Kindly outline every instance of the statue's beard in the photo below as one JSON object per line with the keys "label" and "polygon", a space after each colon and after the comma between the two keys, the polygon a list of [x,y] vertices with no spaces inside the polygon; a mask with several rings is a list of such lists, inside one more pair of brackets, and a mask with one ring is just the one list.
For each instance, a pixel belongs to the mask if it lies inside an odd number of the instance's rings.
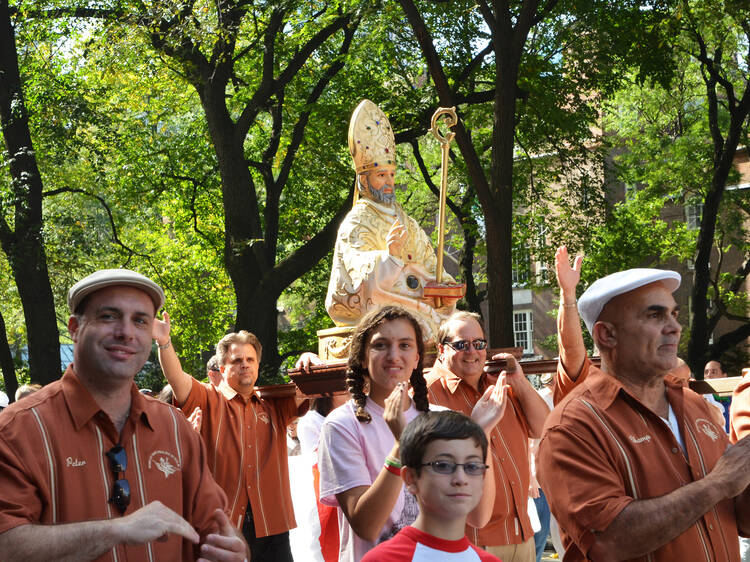
{"label": "statue's beard", "polygon": [[[360,189],[367,196],[374,201],[380,203],[390,206],[395,202],[395,190],[393,186],[384,185],[380,190],[373,188],[365,178],[365,183],[359,180]],[[384,193],[384,187],[391,187],[391,193]]]}

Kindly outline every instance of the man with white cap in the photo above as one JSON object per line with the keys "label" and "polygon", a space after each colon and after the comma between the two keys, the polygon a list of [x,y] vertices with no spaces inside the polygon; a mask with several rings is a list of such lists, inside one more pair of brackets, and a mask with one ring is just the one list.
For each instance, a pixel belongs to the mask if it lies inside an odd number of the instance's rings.
{"label": "man with white cap", "polygon": [[205,446],[185,418],[174,408],[140,393],[132,380],[150,355],[154,317],[164,301],[164,292],[155,282],[131,270],[100,270],[75,284],[67,295],[71,314],[67,326],[74,345],[74,360],[61,379],[9,407],[0,418],[0,552],[4,560],[197,560],[244,560],[248,552],[243,539],[234,531],[225,512],[227,498],[208,471]]}
{"label": "man with white cap", "polygon": [[666,374],[676,366],[681,327],[677,319],[679,309],[671,293],[679,287],[680,277],[676,272],[653,269],[632,269],[607,276],[593,283],[579,300],[579,311],[602,356],[601,370],[590,365],[588,374],[548,417],[541,442],[539,474],[553,512],[563,530],[567,560],[739,560],[738,529],[744,534],[750,531],[750,495],[746,489],[750,483],[750,438],[730,447],[726,434],[711,421],[708,403]]}

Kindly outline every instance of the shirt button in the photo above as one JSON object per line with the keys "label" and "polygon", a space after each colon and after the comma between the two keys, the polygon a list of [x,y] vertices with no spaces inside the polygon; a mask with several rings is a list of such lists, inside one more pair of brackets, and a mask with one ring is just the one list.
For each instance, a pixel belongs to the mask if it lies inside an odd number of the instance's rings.
{"label": "shirt button", "polygon": [[675,447],[676,448],[672,448],[672,450],[671,450],[673,454],[674,454],[678,453],[678,449]]}
{"label": "shirt button", "polygon": [[713,525],[711,524],[709,524],[709,530],[713,531]]}

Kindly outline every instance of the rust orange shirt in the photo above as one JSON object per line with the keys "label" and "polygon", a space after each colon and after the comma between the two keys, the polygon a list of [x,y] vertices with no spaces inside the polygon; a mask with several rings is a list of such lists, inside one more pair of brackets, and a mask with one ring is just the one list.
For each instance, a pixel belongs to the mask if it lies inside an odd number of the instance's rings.
{"label": "rust orange shirt", "polygon": [[232,522],[240,529],[249,500],[252,510],[257,538],[282,533],[296,526],[290,492],[286,438],[286,426],[297,417],[299,411],[294,397],[265,400],[254,394],[247,401],[224,381],[217,388],[193,379],[191,391],[182,409],[187,416],[198,406],[203,412],[201,435],[208,449],[208,462],[214,476],[227,495]]}
{"label": "rust orange shirt", "polygon": [[[527,420],[517,400],[510,391],[510,400],[503,417],[491,433],[490,452],[493,456],[494,475],[496,483],[496,498],[490,522],[480,530],[467,526],[467,536],[477,546],[488,546],[518,544],[527,540],[534,535],[527,511],[530,474],[528,443],[529,432]],[[444,367],[437,365],[426,376],[430,402],[469,415],[486,388],[490,383],[484,374],[480,380],[480,392]]]}
{"label": "rust orange shirt", "polygon": [[[115,477],[105,453],[118,443],[117,430],[80,381],[70,365],[62,378],[3,411],[0,417],[0,533],[24,524],[56,524],[119,518],[119,511],[108,502]],[[126,515],[155,500],[159,500],[189,521],[202,536],[213,530],[213,513],[216,508],[226,509],[226,497],[208,470],[205,447],[183,415],[173,407],[139,393],[133,384],[131,410],[119,439],[127,453],[127,470],[119,475],[129,480],[131,499]],[[165,541],[136,546],[119,545],[98,559],[103,561],[172,560],[194,561],[198,556],[198,549],[174,534]]]}
{"label": "rust orange shirt", "polygon": [[750,433],[750,370],[743,368],[743,378],[734,390],[731,406],[730,415],[730,439],[733,443]]}
{"label": "rust orange shirt", "polygon": [[[682,448],[665,422],[634,397],[614,378],[591,366],[587,376],[553,411],[547,419],[540,446],[538,474],[552,511],[562,529],[567,561],[583,560],[594,539],[593,531],[604,531],[629,502],[662,496],[703,477],[711,470],[728,445],[728,439],[722,428],[713,423],[708,404],[701,396],[682,386],[672,377],[665,378],[668,400],[677,420],[686,450]],[[687,530],[667,544],[638,560],[662,562],[687,561],[739,561],[738,538],[733,501],[725,500],[716,505]]]}

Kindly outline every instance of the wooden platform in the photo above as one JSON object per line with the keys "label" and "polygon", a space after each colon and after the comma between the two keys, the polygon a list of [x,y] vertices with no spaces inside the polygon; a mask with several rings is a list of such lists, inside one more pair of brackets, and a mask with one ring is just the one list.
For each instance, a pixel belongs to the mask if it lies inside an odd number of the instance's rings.
{"label": "wooden platform", "polygon": [[[347,392],[345,383],[346,373],[346,362],[340,362],[311,367],[311,372],[306,374],[297,369],[289,370],[288,373],[293,382],[279,385],[269,385],[257,387],[260,396],[266,398],[293,396],[294,395],[310,397],[330,396]],[[727,377],[729,378],[706,380],[690,380],[690,388],[700,394],[707,394],[712,393],[721,396],[730,396],[743,377]],[[549,360],[520,361],[521,367],[526,375],[536,375],[546,373],[556,373],[557,359]],[[490,361],[485,364],[493,371],[501,371],[504,367],[504,361]],[[592,361],[596,367],[600,365],[600,357],[591,357]],[[490,350],[487,355],[494,355],[501,350]]]}

